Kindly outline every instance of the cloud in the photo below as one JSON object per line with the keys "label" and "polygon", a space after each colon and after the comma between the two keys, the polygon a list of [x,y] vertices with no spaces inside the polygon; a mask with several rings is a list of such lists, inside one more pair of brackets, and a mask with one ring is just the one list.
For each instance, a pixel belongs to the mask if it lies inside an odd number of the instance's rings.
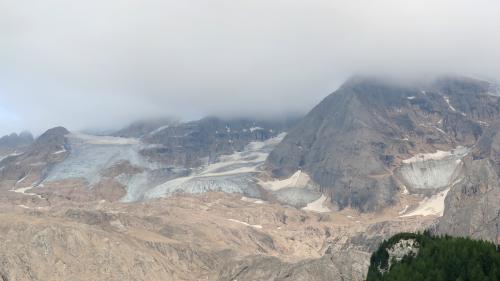
{"label": "cloud", "polygon": [[20,118],[0,120],[1,134],[14,127],[39,131],[55,125],[65,125],[72,129],[120,126],[135,119],[176,115],[188,120],[206,115],[274,117],[291,112],[306,112],[351,74],[361,72],[410,75],[446,72],[454,72],[496,79],[500,78],[500,17],[500,2],[491,0],[422,0],[418,1],[378,0],[193,0],[186,1],[158,0],[96,0],[76,1],[54,0],[0,0],[0,106]]}

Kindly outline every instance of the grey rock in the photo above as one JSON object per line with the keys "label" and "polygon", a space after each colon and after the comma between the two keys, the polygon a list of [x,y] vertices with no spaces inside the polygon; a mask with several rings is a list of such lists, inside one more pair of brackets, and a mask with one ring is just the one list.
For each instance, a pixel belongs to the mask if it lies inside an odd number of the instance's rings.
{"label": "grey rock", "polygon": [[34,139],[32,134],[28,132],[24,132],[19,135],[15,133],[1,137],[0,140],[0,157],[7,155],[16,151],[21,151],[25,149],[33,143]]}
{"label": "grey rock", "polygon": [[222,155],[232,154],[237,151],[242,151],[244,147],[253,141],[263,141],[276,136],[285,131],[289,126],[295,122],[295,119],[280,121],[260,121],[245,119],[239,119],[227,120],[211,117],[196,121],[166,126],[143,136],[142,140],[146,143],[155,145],[142,150],[142,154],[153,160],[162,162],[169,165],[189,167],[198,167],[204,164],[216,162],[218,157]]}
{"label": "grey rock", "polygon": [[218,280],[225,281],[231,281],[235,280],[242,281],[251,281],[255,280],[270,281],[322,281],[326,280],[339,281],[359,281],[364,280],[369,264],[369,254],[363,252],[351,251],[349,252],[342,252],[331,255],[326,255],[321,258],[308,260],[295,263],[286,263],[274,257],[256,256],[247,257],[242,260],[230,263],[224,266],[219,275]]}
{"label": "grey rock", "polygon": [[474,238],[492,241],[496,243],[500,243],[500,133],[500,119],[496,124],[490,127],[488,131],[484,134],[478,143],[472,156],[468,157],[465,162],[465,174],[464,179],[452,188],[446,199],[444,215],[440,221],[437,231],[442,234],[447,234],[457,236],[469,236]]}
{"label": "grey rock", "polygon": [[304,170],[321,187],[321,191],[332,198],[333,203],[342,208],[350,206],[363,211],[374,211],[393,204],[399,187],[392,171],[400,166],[400,159],[408,158],[417,153],[433,151],[437,149],[449,150],[458,146],[472,146],[477,142],[487,124],[492,122],[500,113],[500,98],[488,94],[489,84],[485,82],[461,77],[445,77],[429,82],[413,83],[401,83],[377,78],[355,77],[347,82],[313,109],[307,116],[291,129],[287,136],[268,157],[267,166],[274,176],[282,178],[289,176],[298,170]]}
{"label": "grey rock", "polygon": [[[41,182],[55,164],[64,160],[67,154],[66,148],[67,148],[66,136],[69,132],[64,127],[57,127],[48,130],[40,136],[30,145],[24,149],[22,153],[14,154],[2,159],[0,163],[0,189],[9,189],[21,187],[27,187],[34,186]],[[56,153],[61,151],[65,153]]]}

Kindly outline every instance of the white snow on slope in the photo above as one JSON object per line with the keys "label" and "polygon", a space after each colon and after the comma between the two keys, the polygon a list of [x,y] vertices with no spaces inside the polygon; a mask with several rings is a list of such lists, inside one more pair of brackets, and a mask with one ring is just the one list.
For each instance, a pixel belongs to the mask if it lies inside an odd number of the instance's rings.
{"label": "white snow on slope", "polygon": [[53,154],[58,155],[56,154],[61,154],[67,152],[67,151],[63,146],[61,149],[52,153]]}
{"label": "white snow on slope", "polygon": [[9,190],[9,191],[22,194],[31,196],[35,196],[41,199],[43,198],[38,194],[34,193],[27,193],[26,191],[33,188],[33,187],[29,186],[31,187],[16,188],[18,189]]}
{"label": "white snow on slope", "polygon": [[259,199],[249,198],[244,196],[239,200],[246,202],[257,204],[264,204],[264,201],[263,201]]}
{"label": "white snow on slope", "polygon": [[170,125],[164,125],[166,126],[162,126],[149,133],[150,135],[154,135],[170,127]]}
{"label": "white snow on slope", "polygon": [[24,177],[18,180],[17,183],[18,184],[24,181],[29,175],[29,173],[27,173]]}
{"label": "white snow on slope", "polygon": [[260,229],[264,228],[260,225],[252,225],[238,220],[232,219],[228,219],[228,221],[234,222],[240,224],[251,227],[259,229]]}
{"label": "white snow on slope", "polygon": [[449,97],[445,96],[443,96],[444,99],[450,109],[455,112],[458,111],[450,104],[450,100]]}
{"label": "white snow on slope", "polygon": [[293,174],[293,175],[286,179],[269,181],[260,183],[263,187],[269,190],[276,191],[281,189],[293,187],[302,188],[306,187],[306,185],[310,182],[310,178],[306,173],[299,170],[298,171]]}
{"label": "white snow on slope", "polygon": [[445,199],[447,195],[451,188],[449,188],[429,198],[425,198],[424,200],[420,202],[417,208],[406,214],[400,216],[400,217],[421,216],[428,216],[432,215],[441,217],[443,216],[445,205]]}
{"label": "white snow on slope", "polygon": [[308,204],[307,205],[306,207],[302,208],[303,210],[315,212],[322,213],[330,212],[330,209],[323,205],[326,203],[327,199],[328,198],[324,195],[323,194],[320,198],[315,201]]}
{"label": "white snow on slope", "polygon": [[261,127],[251,127],[249,130],[252,132],[259,130],[265,130]]}
{"label": "white snow on slope", "polygon": [[4,160],[5,159],[10,158],[8,157],[13,157],[22,155],[24,153],[18,153],[16,150],[16,152],[0,157],[0,162]]}
{"label": "white snow on slope", "polygon": [[468,149],[464,147],[460,146],[450,151],[445,151],[437,150],[436,152],[432,153],[421,153],[414,156],[408,159],[403,160],[402,163],[407,164],[418,162],[421,162],[431,160],[441,160],[454,155],[462,157],[468,152]]}

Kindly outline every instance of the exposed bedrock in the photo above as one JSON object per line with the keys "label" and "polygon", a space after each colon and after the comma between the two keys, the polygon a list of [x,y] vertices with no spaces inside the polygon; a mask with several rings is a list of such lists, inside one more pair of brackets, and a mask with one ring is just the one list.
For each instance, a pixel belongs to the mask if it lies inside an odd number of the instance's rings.
{"label": "exposed bedrock", "polygon": [[362,211],[373,211],[382,209],[396,202],[398,193],[401,192],[401,182],[406,182],[412,190],[442,189],[458,180],[461,170],[458,157],[451,157],[438,161],[428,161],[406,165],[402,161],[413,157],[421,153],[434,153],[438,151],[450,151],[459,147],[473,147],[487,127],[500,115],[500,100],[498,96],[490,95],[490,83],[461,77],[445,77],[432,81],[409,83],[398,83],[378,78],[356,77],[347,82],[331,95],[327,97],[292,128],[285,139],[272,151],[267,160],[267,168],[277,178],[287,178],[299,170],[305,171],[338,208],[354,207]]}
{"label": "exposed bedrock", "polygon": [[459,236],[469,236],[475,238],[489,240],[500,244],[500,132],[500,119],[495,124],[490,127],[480,140],[469,157],[465,158],[464,163],[464,179],[455,185],[451,190],[445,201],[445,211],[438,228],[438,232]]}

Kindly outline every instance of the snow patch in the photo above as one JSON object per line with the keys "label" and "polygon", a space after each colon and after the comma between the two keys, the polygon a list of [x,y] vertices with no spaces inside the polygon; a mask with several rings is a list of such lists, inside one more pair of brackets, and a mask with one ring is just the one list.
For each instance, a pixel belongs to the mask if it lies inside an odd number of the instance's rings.
{"label": "snow patch", "polygon": [[466,155],[468,151],[468,149],[464,147],[460,146],[455,149],[449,151],[445,151],[437,150],[436,152],[432,153],[421,153],[414,156],[408,159],[402,160],[402,163],[407,164],[426,161],[431,160],[442,160],[448,157],[456,155],[462,157]]}
{"label": "snow patch", "polygon": [[433,126],[436,130],[443,134],[446,134],[446,132],[439,128],[440,127],[434,126]]}
{"label": "snow patch", "polygon": [[16,152],[0,157],[0,162],[10,157],[14,157],[22,155],[24,153],[19,153]]}
{"label": "snow patch", "polygon": [[248,129],[251,131],[249,132],[253,132],[259,130],[265,130],[261,127],[252,127]]}
{"label": "snow patch", "polygon": [[315,212],[322,213],[330,212],[330,209],[328,207],[324,206],[324,204],[327,200],[327,197],[324,195],[323,194],[320,198],[315,201],[308,204],[307,205],[306,207],[302,208],[303,210]]}
{"label": "snow patch", "polygon": [[38,194],[34,193],[27,193],[26,191],[33,188],[33,187],[30,186],[30,187],[19,188],[11,190],[9,190],[9,191],[22,194],[31,196],[35,196],[41,199],[43,198]]}
{"label": "snow patch", "polygon": [[249,198],[244,196],[239,200],[246,202],[257,204],[262,204],[265,202],[259,199]]}
{"label": "snow patch", "polygon": [[164,125],[166,126],[162,126],[156,129],[149,133],[150,135],[154,135],[170,127],[170,125]]}
{"label": "snow patch", "polygon": [[252,225],[238,220],[232,219],[228,219],[228,221],[234,222],[240,224],[251,227],[259,229],[260,229],[264,228],[260,225]]}
{"label": "snow patch", "polygon": [[443,97],[449,108],[450,109],[455,112],[458,111],[450,104],[450,100],[448,96],[443,96]]}
{"label": "snow patch", "polygon": [[437,194],[430,197],[426,198],[420,202],[417,208],[407,214],[400,216],[400,217],[423,216],[430,216],[430,215],[442,217],[443,216],[445,205],[445,199],[447,195],[451,188],[449,188]]}
{"label": "snow patch", "polygon": [[61,154],[67,152],[67,151],[63,146],[62,149],[54,152],[51,154],[58,155],[56,154]]}
{"label": "snow patch", "polygon": [[281,189],[293,187],[298,188],[305,188],[310,181],[310,177],[304,172],[303,173],[300,169],[293,174],[293,175],[286,179],[263,182],[260,183],[264,188],[269,190],[276,191]]}
{"label": "snow patch", "polygon": [[24,181],[29,175],[29,173],[27,173],[24,177],[18,180],[17,183],[18,184]]}

